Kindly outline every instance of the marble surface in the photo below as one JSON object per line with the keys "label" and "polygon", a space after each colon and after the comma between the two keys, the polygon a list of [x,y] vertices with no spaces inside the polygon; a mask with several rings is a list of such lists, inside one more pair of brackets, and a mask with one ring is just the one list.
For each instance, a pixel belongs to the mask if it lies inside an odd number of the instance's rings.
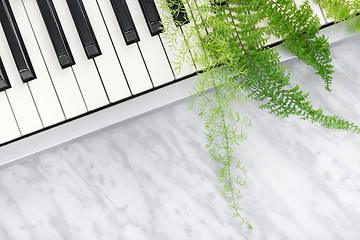
{"label": "marble surface", "polygon": [[[251,102],[249,107],[240,107],[238,111],[252,119],[253,125],[249,130],[249,139],[236,149],[236,156],[244,162],[248,171],[247,178],[248,184],[242,188],[243,215],[249,218],[254,229],[250,231],[240,226],[228,210],[229,201],[220,194],[221,186],[217,180],[220,166],[211,160],[204,148],[203,123],[197,115],[197,111],[187,111],[187,102],[181,102],[129,122],[123,123],[105,131],[43,154],[31,160],[0,170],[0,240],[162,240],[221,240],[230,239],[303,240],[307,239],[326,240],[360,240],[360,136],[349,132],[331,131],[296,118],[278,119],[257,108],[258,103]],[[316,106],[322,106],[330,113],[336,113],[342,117],[360,124],[360,38],[357,37],[331,48],[336,71],[331,94],[325,91],[321,80],[315,76],[310,68],[297,61],[291,62],[292,81],[300,83],[303,89],[312,91],[310,98]]]}

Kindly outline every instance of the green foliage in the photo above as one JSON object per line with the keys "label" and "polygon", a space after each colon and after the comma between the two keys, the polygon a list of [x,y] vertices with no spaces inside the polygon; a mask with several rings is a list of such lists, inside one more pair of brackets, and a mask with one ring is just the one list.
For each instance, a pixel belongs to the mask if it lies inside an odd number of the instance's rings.
{"label": "green foliage", "polygon": [[320,3],[323,8],[328,12],[326,13],[327,17],[329,17],[333,18],[336,22],[340,22],[346,20],[349,24],[353,24],[354,26],[354,30],[358,32],[360,31],[360,20],[355,16],[359,13],[360,7],[360,1],[358,0],[351,0],[353,1],[345,0],[315,0],[315,2]]}
{"label": "green foliage", "polygon": [[252,1],[253,11],[258,11],[261,16],[266,16],[269,23],[269,34],[281,38],[285,39],[283,46],[291,50],[295,54],[305,63],[311,66],[318,71],[315,73],[321,76],[325,83],[325,88],[330,91],[330,86],[332,78],[333,66],[330,64],[331,60],[328,42],[323,35],[319,37],[317,35],[319,32],[320,23],[318,17],[312,14],[312,10],[308,1],[305,1],[298,9],[293,0],[283,0],[279,1],[271,0],[260,0],[253,2]]}
{"label": "green foliage", "polygon": [[[320,24],[318,18],[314,17],[307,1],[301,6],[297,8],[291,0],[227,0],[225,4],[217,4],[219,0],[183,0],[186,6],[190,23],[180,28],[173,27],[171,14],[163,20],[167,40],[174,43],[174,47],[179,51],[179,69],[184,61],[193,61],[197,67],[203,71],[194,87],[193,97],[191,107],[197,104],[201,112],[200,115],[205,121],[207,143],[206,146],[213,160],[223,163],[219,175],[219,180],[223,185],[223,194],[231,200],[230,207],[236,217],[251,230],[249,220],[240,214],[241,208],[239,187],[245,184],[245,168],[241,162],[233,156],[234,146],[247,139],[247,128],[251,125],[251,121],[245,116],[241,116],[234,110],[236,104],[244,104],[250,99],[262,102],[260,107],[279,117],[288,117],[294,115],[331,129],[342,129],[360,133],[359,127],[336,116],[328,116],[323,113],[323,109],[315,109],[307,99],[309,93],[303,93],[298,85],[291,87],[290,82],[290,76],[286,72],[286,66],[279,65],[280,57],[275,48],[264,48],[270,34],[286,39],[282,45],[288,48],[305,63],[313,67],[323,79],[328,91],[332,78],[332,69],[329,45],[324,36],[317,36]],[[169,11],[168,5],[179,0],[160,0],[162,9]],[[264,20],[268,20],[268,25],[263,25]]]}

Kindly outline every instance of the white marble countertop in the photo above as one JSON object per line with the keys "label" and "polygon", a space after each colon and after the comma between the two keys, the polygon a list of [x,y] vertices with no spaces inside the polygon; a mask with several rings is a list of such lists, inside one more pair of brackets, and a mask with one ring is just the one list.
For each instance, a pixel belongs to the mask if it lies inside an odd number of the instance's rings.
{"label": "white marble countertop", "polygon": [[[105,131],[43,154],[33,159],[0,170],[0,240],[158,240],[218,240],[233,239],[302,240],[306,239],[325,240],[359,240],[360,234],[360,135],[341,131],[332,131],[296,118],[279,119],[257,108],[258,103],[251,102],[249,108],[242,107],[238,110],[252,119],[253,125],[249,131],[249,139],[237,148],[236,156],[244,162],[248,171],[247,178],[248,184],[242,188],[243,215],[249,218],[254,229],[250,231],[239,225],[228,210],[228,200],[221,195],[221,185],[217,180],[220,166],[210,158],[204,149],[203,122],[197,115],[197,111],[188,111],[186,101],[167,107],[146,116],[126,122]],[[313,70],[298,61],[292,61],[290,68],[293,82],[299,83],[305,91],[312,90],[310,97],[315,106],[322,106],[330,113],[335,113],[348,120],[360,124],[360,36],[331,47],[335,71],[331,94],[324,90],[322,80],[313,74]]]}

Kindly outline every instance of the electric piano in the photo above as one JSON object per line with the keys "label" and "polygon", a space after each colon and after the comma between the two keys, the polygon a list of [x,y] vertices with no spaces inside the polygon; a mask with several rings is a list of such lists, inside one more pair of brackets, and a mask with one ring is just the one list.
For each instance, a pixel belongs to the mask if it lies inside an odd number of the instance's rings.
{"label": "electric piano", "polygon": [[[0,167],[8,166],[18,160],[23,160],[40,152],[111,126],[120,122],[133,118],[188,97],[199,70],[190,62],[185,62],[180,72],[176,71],[173,63],[178,54],[176,48],[166,41],[161,30],[161,18],[168,14],[159,7],[159,0],[0,0]],[[331,44],[354,35],[352,28],[344,23],[332,24],[333,20],[325,17],[324,10],[317,4],[311,2],[314,13],[318,15],[323,28],[321,32],[328,36]],[[174,23],[177,27],[185,29],[191,25],[188,20],[179,25],[183,16],[174,16]],[[294,57],[286,49],[278,48],[284,61]],[[270,37],[269,44],[275,43],[280,40]],[[295,0],[295,4],[301,4],[304,0]],[[195,0],[201,3],[205,0]],[[182,6],[187,11],[186,6]]]}

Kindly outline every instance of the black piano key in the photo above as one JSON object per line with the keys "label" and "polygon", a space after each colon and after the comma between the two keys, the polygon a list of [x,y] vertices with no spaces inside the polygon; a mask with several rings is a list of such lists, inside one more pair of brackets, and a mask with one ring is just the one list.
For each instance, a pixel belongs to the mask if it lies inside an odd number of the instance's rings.
{"label": "black piano key", "polygon": [[101,51],[97,41],[89,20],[85,9],[82,0],[67,0],[67,3],[71,13],[73,19],[80,38],[88,59],[94,58],[95,57],[101,55]]}
{"label": "black piano key", "polygon": [[36,78],[36,75],[29,57],[21,35],[8,0],[1,0],[0,9],[0,20],[8,43],[13,57],[21,78],[23,82],[27,82]]}
{"label": "black piano key", "polygon": [[171,10],[171,13],[175,22],[175,24],[178,28],[179,27],[186,24],[190,22],[188,17],[186,11],[184,4],[182,1],[183,0],[167,0],[168,5]]}
{"label": "black piano key", "polygon": [[[138,34],[133,21],[129,10],[125,0],[110,0],[114,11],[118,22],[120,26],[123,36],[127,45],[140,41]],[[130,0],[133,1],[135,0]]]}
{"label": "black piano key", "polygon": [[53,46],[58,58],[60,64],[63,69],[71,66],[75,64],[75,62],[70,49],[66,38],[63,31],[61,24],[59,20],[54,6],[52,0],[37,0],[37,3],[44,21]]}
{"label": "black piano key", "polygon": [[212,0],[211,3],[211,5],[216,6],[225,6],[227,4],[226,0]]}
{"label": "black piano key", "polygon": [[162,25],[160,16],[155,5],[154,0],[139,0],[140,5],[146,21],[148,27],[150,32],[151,36],[154,36],[160,34],[163,30],[163,25]]}
{"label": "black piano key", "polygon": [[0,92],[5,90],[11,88],[11,84],[10,83],[4,67],[1,58],[0,59]]}

